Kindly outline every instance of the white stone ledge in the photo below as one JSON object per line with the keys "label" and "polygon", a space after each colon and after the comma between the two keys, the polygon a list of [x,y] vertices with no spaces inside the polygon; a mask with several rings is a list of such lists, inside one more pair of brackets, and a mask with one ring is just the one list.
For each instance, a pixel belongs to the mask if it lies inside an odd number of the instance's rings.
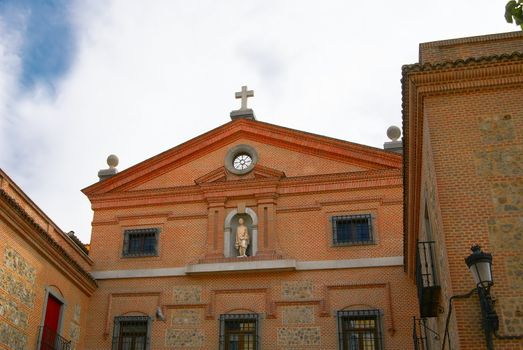
{"label": "white stone ledge", "polygon": [[297,270],[315,270],[336,269],[359,268],[378,267],[395,266],[399,266],[403,265],[403,256],[399,256],[395,257],[368,258],[356,259],[334,260],[307,261],[297,262]]}
{"label": "white stone ledge", "polygon": [[298,271],[317,270],[342,269],[383,267],[398,266],[403,266],[403,256],[396,256],[394,257],[366,258],[358,259],[330,260],[308,261],[298,261],[290,259],[286,260],[266,260],[242,262],[214,263],[188,265],[184,267],[128,270],[117,270],[95,271],[91,273],[94,278],[99,280],[110,279],[142,278],[182,276],[194,274],[226,273],[255,271],[260,272],[267,271],[300,270]]}
{"label": "white stone ledge", "polygon": [[161,277],[182,276],[186,275],[185,270],[186,272],[186,267],[181,267],[177,268],[168,268],[146,269],[120,270],[92,271],[91,274],[95,279],[113,279],[136,278]]}
{"label": "white stone ledge", "polygon": [[249,271],[254,270],[258,271],[262,270],[266,271],[283,270],[296,270],[296,260],[258,260],[260,261],[239,262],[217,263],[212,263],[188,265],[186,268],[186,274],[208,273],[227,272],[232,272]]}

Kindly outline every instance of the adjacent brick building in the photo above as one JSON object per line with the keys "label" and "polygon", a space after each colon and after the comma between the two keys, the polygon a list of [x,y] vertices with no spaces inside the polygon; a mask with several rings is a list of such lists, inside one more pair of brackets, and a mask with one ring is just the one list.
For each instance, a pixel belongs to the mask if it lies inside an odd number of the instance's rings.
{"label": "adjacent brick building", "polygon": [[[90,256],[94,261],[92,272],[100,286],[91,298],[86,335],[86,349],[115,349],[126,341],[125,327],[140,327],[151,349],[177,348],[232,349],[284,349],[295,348],[336,349],[342,343],[345,350],[355,346],[366,349],[403,349],[411,345],[411,316],[416,314],[416,290],[403,271],[402,242],[402,156],[396,153],[285,128],[249,119],[239,118],[84,189],[92,204],[94,214]],[[239,218],[244,220],[251,236],[247,257],[240,258],[234,244]]]}
{"label": "adjacent brick building", "polygon": [[[481,324],[481,312],[477,295],[473,294],[470,298],[455,299],[449,325],[446,329],[446,319],[449,312],[448,300],[455,295],[465,294],[476,287],[464,260],[470,253],[469,247],[476,242],[494,255],[493,266],[495,307],[500,318],[500,335],[523,335],[523,59],[523,32],[508,33],[426,43],[420,45],[420,63],[403,67],[403,105],[405,192],[405,265],[408,275],[413,278],[417,275],[420,294],[422,316],[426,316],[427,335],[431,348],[460,349],[485,349],[485,339]],[[523,349],[523,340],[495,339],[495,349]],[[416,266],[416,253],[420,258]]]}
{"label": "adjacent brick building", "polygon": [[[61,231],[23,192],[4,172],[0,169],[0,335],[0,349],[10,349],[17,350],[45,348],[61,344],[61,340],[71,344],[71,349],[84,349],[83,336],[86,327],[87,313],[90,298],[97,286],[92,276],[88,273],[93,263],[84,247],[73,234],[67,234]],[[56,337],[56,333],[61,334],[64,338]]]}

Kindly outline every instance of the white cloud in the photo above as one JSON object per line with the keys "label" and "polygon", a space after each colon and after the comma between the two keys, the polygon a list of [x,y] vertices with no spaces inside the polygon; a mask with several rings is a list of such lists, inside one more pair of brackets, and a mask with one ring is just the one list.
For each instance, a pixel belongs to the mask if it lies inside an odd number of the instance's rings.
{"label": "white cloud", "polygon": [[[20,131],[15,138],[0,138],[0,161],[7,162],[6,150],[11,156],[21,150],[18,166],[8,165],[7,171],[64,230],[75,230],[84,241],[88,241],[92,212],[80,189],[96,181],[96,172],[105,166],[105,158],[112,152],[120,157],[121,170],[229,121],[228,114],[240,104],[232,96],[244,83],[254,89],[256,97],[249,102],[260,120],[325,135],[380,147],[386,139],[385,130],[391,124],[400,124],[400,77],[402,64],[416,62],[418,42],[514,29],[503,24],[503,4],[479,0],[471,10],[470,4],[445,1],[426,3],[415,1],[395,2],[367,2],[317,1],[176,1],[102,0],[94,2],[78,2],[72,13],[78,40],[75,58],[69,73],[56,83],[54,94],[48,94],[44,86],[25,92],[11,104],[16,88],[16,41],[5,35],[6,28],[0,28],[0,113],[11,107]],[[0,133],[6,130],[6,118],[1,118]],[[482,21],[464,17],[463,12]],[[494,7],[501,15],[492,15]]]}
{"label": "white cloud", "polygon": [[[2,164],[7,160],[11,137],[7,132],[12,126],[16,122],[11,115],[10,107],[17,90],[17,78],[20,72],[20,58],[19,53],[22,42],[22,38],[18,31],[14,30],[7,25],[5,16],[0,16],[0,164]],[[19,23],[23,23],[23,14],[19,14]]]}

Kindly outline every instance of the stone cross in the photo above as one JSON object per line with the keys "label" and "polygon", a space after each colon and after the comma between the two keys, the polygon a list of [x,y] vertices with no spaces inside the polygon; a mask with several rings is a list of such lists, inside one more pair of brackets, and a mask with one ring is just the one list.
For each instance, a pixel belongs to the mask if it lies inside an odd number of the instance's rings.
{"label": "stone cross", "polygon": [[235,98],[240,99],[241,99],[241,106],[240,110],[247,110],[247,99],[248,97],[252,97],[255,95],[254,94],[253,90],[247,90],[247,86],[242,86],[242,88],[241,92],[236,92],[235,94]]}

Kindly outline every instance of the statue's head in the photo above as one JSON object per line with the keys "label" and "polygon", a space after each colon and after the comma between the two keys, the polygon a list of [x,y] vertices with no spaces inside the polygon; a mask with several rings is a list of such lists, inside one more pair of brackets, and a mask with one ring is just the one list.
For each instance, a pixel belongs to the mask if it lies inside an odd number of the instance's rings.
{"label": "statue's head", "polygon": [[244,222],[243,218],[239,218],[239,221],[238,221],[240,225],[244,223]]}

